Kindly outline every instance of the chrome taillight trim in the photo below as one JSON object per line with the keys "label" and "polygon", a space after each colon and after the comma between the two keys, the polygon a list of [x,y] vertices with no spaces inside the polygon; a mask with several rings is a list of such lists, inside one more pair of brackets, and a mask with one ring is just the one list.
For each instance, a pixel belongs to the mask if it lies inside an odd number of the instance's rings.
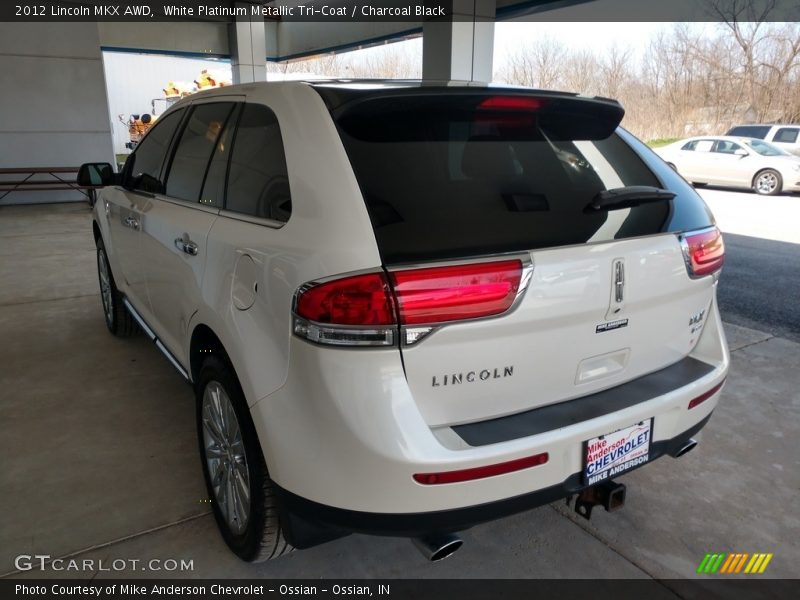
{"label": "chrome taillight trim", "polygon": [[308,320],[293,314],[293,333],[298,337],[314,343],[329,346],[352,347],[390,347],[396,345],[397,331],[397,326],[377,327],[365,327],[324,324]]}

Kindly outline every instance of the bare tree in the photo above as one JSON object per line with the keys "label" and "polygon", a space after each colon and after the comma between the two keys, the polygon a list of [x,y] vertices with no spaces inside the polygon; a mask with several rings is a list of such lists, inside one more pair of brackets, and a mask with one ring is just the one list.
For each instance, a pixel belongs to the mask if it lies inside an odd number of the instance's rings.
{"label": "bare tree", "polygon": [[631,72],[630,62],[632,53],[630,49],[615,43],[609,49],[600,62],[600,72],[602,76],[601,89],[602,94],[609,97],[618,97],[625,82],[630,76]]}
{"label": "bare tree", "polygon": [[511,82],[532,87],[552,89],[558,87],[561,82],[561,69],[567,55],[564,45],[551,37],[544,37],[526,45],[519,51],[509,56],[506,78]]}

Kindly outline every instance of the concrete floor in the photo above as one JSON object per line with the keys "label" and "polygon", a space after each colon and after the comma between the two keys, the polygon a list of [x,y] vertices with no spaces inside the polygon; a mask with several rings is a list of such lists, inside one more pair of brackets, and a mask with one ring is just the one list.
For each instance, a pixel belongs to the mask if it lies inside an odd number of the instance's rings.
{"label": "concrete floor", "polygon": [[625,510],[612,514],[597,511],[589,523],[558,503],[464,532],[465,548],[443,563],[427,564],[406,540],[353,536],[257,566],[243,563],[226,550],[209,512],[196,447],[191,390],[144,336],[120,341],[106,332],[101,311],[88,206],[82,204],[0,208],[0,482],[3,497],[0,515],[0,574],[15,577],[176,576],[174,572],[100,571],[14,573],[14,557],[23,553],[91,559],[192,559],[194,569],[181,577],[441,577],[690,578],[706,552],[774,552],[766,577],[796,577],[800,556],[800,524],[797,495],[800,485],[800,418],[800,344],[741,327],[727,326],[733,364],[722,402],[704,433],[698,449],[678,461],[666,457],[621,479],[629,488]]}

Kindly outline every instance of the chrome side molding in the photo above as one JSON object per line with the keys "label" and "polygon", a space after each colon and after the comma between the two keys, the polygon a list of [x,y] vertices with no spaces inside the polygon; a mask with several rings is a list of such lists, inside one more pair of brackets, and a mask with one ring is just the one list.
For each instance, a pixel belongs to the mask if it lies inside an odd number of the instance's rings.
{"label": "chrome side molding", "polygon": [[156,335],[141,316],[132,305],[127,298],[123,298],[123,304],[145,333],[155,344],[155,345],[187,382],[192,383],[188,373],[177,360]]}

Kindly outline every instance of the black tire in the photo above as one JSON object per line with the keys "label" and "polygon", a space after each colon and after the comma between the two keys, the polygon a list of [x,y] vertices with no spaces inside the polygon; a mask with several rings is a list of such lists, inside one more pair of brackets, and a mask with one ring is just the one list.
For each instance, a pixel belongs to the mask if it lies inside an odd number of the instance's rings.
{"label": "black tire", "polygon": [[[231,550],[244,561],[257,562],[274,559],[289,553],[295,549],[284,539],[274,485],[270,478],[245,398],[233,369],[226,357],[211,354],[203,363],[195,386],[197,435],[204,477],[214,516],[223,539]],[[245,464],[249,485],[249,512],[242,532],[234,531],[222,509],[212,484],[206,445],[208,440],[204,435],[204,395],[210,384],[213,388],[214,384],[219,384],[224,391],[235,413],[244,449]]]}
{"label": "black tire", "polygon": [[755,192],[760,195],[765,195],[772,196],[780,194],[782,190],[782,178],[779,172],[772,169],[764,169],[756,174],[752,182],[752,187]]}
{"label": "black tire", "polygon": [[[118,291],[105,250],[102,238],[98,238],[96,243],[97,249],[97,256],[98,278],[100,286],[100,293],[106,325],[110,332],[117,337],[130,337],[139,331],[138,325],[123,303],[122,294]],[[104,278],[104,268],[107,279],[108,290],[105,289]]]}

